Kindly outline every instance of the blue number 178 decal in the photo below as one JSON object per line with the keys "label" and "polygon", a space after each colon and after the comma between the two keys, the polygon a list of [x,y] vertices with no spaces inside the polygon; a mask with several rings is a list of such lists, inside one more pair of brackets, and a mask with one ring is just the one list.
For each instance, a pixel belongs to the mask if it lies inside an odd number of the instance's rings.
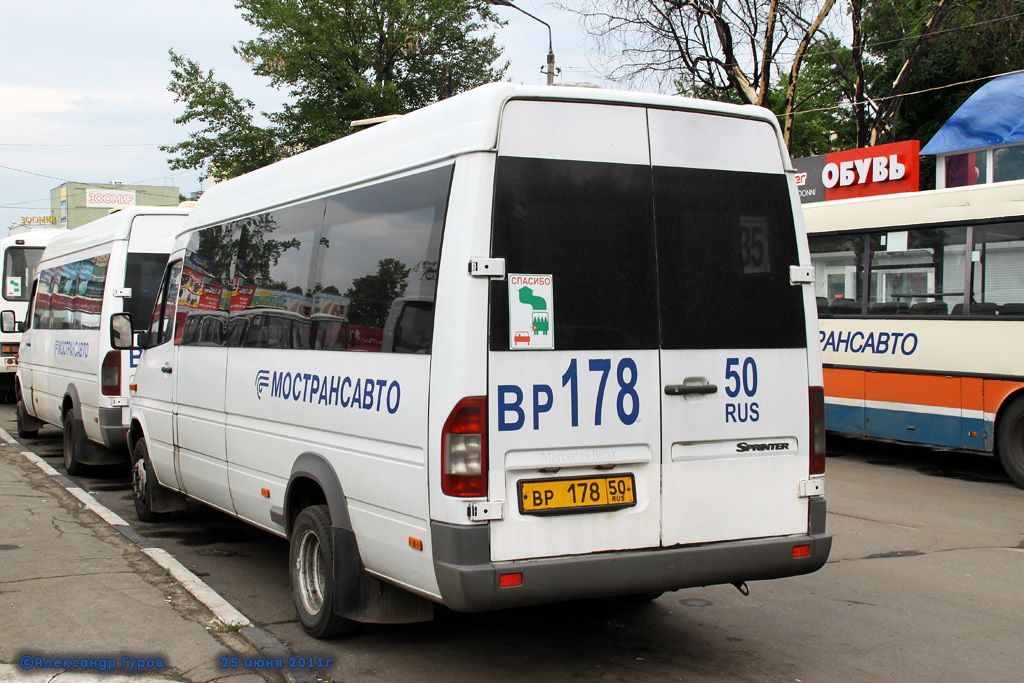
{"label": "blue number 178 decal", "polygon": [[[554,407],[555,393],[548,384],[536,384],[531,387],[532,395],[532,406],[523,407],[526,392],[519,385],[498,385],[497,390],[499,431],[514,431],[522,428],[526,425],[527,411],[531,410],[533,430],[540,430],[540,416]],[[618,385],[616,400],[616,414],[621,424],[632,425],[639,418],[640,402],[636,387],[638,372],[635,360],[623,357],[617,364],[615,374]],[[589,359],[586,370],[598,376],[598,386],[594,398],[593,425],[602,426],[605,395],[612,364],[611,359]],[[568,394],[571,427],[580,426],[580,413],[579,366],[578,360],[573,358],[561,378],[562,395]]]}

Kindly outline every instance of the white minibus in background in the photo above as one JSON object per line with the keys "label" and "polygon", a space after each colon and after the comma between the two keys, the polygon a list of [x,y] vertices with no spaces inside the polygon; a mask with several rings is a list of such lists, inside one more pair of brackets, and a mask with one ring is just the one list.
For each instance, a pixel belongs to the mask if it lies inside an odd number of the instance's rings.
{"label": "white minibus in background", "polygon": [[803,207],[816,277],[825,383],[827,428],[846,435],[900,441],[997,455],[1009,478],[1024,488],[1024,365],[1019,354],[1024,343],[1024,180],[811,204]]}
{"label": "white minibus in background", "polygon": [[[0,286],[1,310],[12,310],[16,318],[23,319],[29,302],[34,272],[44,248],[50,239],[67,231],[51,228],[34,229],[20,229],[14,234],[0,239],[0,255],[3,261],[3,280]],[[18,356],[22,332],[0,332],[0,402],[15,402],[15,378],[18,367]]]}
{"label": "white minibus in background", "polygon": [[185,220],[187,208],[128,207],[51,239],[38,263],[32,301],[24,323],[15,326],[12,311],[4,311],[4,331],[20,326],[24,331],[16,386],[18,434],[32,437],[45,422],[63,429],[64,464],[69,474],[78,474],[84,466],[114,464],[128,461],[125,436],[128,425],[128,381],[140,354],[111,349],[108,325],[111,313],[128,312],[145,327],[173,240]]}
{"label": "white minibus in background", "polygon": [[[175,244],[137,369],[130,434],[137,511],[147,521],[194,498],[290,540],[292,595],[302,626],[316,638],[346,633],[357,623],[430,620],[434,602],[464,612],[621,594],[650,599],[665,590],[799,575],[823,566],[832,542],[825,530],[823,393],[810,262],[790,165],[774,118],[767,110],[638,93],[491,84],[212,187],[201,197]],[[212,311],[227,321],[224,334],[203,334]],[[115,316],[110,326],[128,348],[127,316]]]}

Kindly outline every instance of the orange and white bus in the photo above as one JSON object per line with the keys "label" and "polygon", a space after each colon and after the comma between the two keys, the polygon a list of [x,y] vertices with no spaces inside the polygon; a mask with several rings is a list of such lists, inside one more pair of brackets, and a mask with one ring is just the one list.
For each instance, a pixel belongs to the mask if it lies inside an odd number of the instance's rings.
{"label": "orange and white bus", "polygon": [[815,274],[826,399],[826,429],[845,434],[997,454],[1009,477],[1024,488],[1024,279],[1024,180],[959,188],[818,203],[803,207]]}

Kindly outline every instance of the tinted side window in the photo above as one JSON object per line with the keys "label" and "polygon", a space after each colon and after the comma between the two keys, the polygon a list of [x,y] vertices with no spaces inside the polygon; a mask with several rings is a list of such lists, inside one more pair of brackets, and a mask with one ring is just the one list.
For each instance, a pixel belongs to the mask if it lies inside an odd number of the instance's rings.
{"label": "tinted side window", "polygon": [[789,267],[798,263],[795,230],[787,180],[783,175],[701,169],[657,167],[653,168],[663,349],[759,348],[798,348],[806,345],[802,289],[790,284]]}
{"label": "tinted side window", "polygon": [[[657,271],[655,261],[651,175],[649,166],[572,161],[498,157],[492,255],[505,258],[507,273],[552,274],[555,348],[574,350],[615,349],[653,349],[658,347]],[[509,350],[508,280],[493,282],[491,296],[491,350]]]}
{"label": "tinted side window", "polygon": [[33,313],[32,327],[39,329],[48,329],[50,325],[51,311],[51,289],[55,274],[55,269],[47,269],[40,272],[36,292],[36,298]]}
{"label": "tinted side window", "polygon": [[155,346],[171,340],[175,310],[175,304],[174,297],[178,291],[182,266],[180,260],[169,267],[162,282],[157,300],[154,306],[149,328],[151,345]]}
{"label": "tinted side window", "polygon": [[[334,195],[328,199],[315,276],[313,310],[317,330],[311,336],[318,348],[375,351],[393,351],[397,348],[384,349],[384,329],[392,311],[413,304],[420,310],[433,310],[442,233],[453,167],[448,166]],[[417,350],[429,351],[432,327],[422,330],[416,342]]]}
{"label": "tinted side window", "polygon": [[80,329],[95,330],[99,328],[109,254],[104,254],[45,270],[41,273],[34,316],[33,326],[42,329]]}
{"label": "tinted side window", "polygon": [[[230,302],[231,284],[230,272],[232,267],[238,239],[238,230],[231,225],[209,227],[192,234],[182,266],[175,325],[175,342],[184,345],[222,345],[225,335],[212,335],[211,330],[222,324],[226,326]],[[204,319],[214,320],[205,324],[207,333],[203,336]]]}
{"label": "tinted side window", "polygon": [[[238,240],[234,274],[231,282],[229,342],[255,348],[279,348],[312,349],[308,330],[314,307],[314,284],[311,278],[314,251],[323,220],[326,200],[317,200],[244,219],[235,223]],[[245,336],[241,335],[236,319],[247,321]]]}

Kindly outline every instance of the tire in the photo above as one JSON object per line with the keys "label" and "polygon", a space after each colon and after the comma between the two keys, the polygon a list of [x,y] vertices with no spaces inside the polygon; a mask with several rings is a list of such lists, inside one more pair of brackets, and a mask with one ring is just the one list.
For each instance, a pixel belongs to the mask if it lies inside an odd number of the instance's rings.
{"label": "tire", "polygon": [[299,514],[293,526],[290,541],[290,573],[293,602],[302,627],[312,637],[322,639],[346,635],[355,630],[357,623],[334,613],[335,598],[333,540],[330,514],[327,505],[316,505],[304,508]]}
{"label": "tire", "polygon": [[138,519],[143,522],[150,523],[157,522],[164,518],[165,514],[153,511],[151,504],[155,487],[159,486],[154,474],[144,439],[140,439],[136,444],[132,452],[132,486],[135,509]]}
{"label": "tire", "polygon": [[1012,402],[999,417],[999,421],[996,427],[996,449],[999,460],[1003,468],[1012,481],[1019,487],[1024,488],[1024,398],[1018,398]]}
{"label": "tire", "polygon": [[80,434],[75,425],[76,421],[73,410],[69,410],[65,413],[63,421],[63,455],[66,472],[70,476],[83,475],[87,468],[79,460],[81,450],[88,447],[84,434]]}
{"label": "tire", "polygon": [[16,406],[16,415],[17,435],[21,438],[36,438],[38,434],[39,429],[31,430],[25,428],[25,420],[27,416],[23,401],[19,400]]}

